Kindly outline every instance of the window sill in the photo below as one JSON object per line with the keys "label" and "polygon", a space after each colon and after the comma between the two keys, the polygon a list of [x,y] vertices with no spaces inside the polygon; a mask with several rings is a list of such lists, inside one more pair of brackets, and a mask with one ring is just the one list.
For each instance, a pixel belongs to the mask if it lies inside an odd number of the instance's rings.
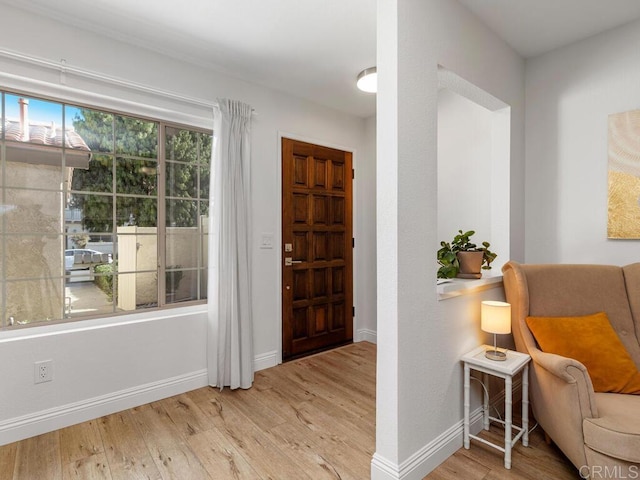
{"label": "window sill", "polygon": [[437,285],[438,300],[444,300],[455,297],[474,293],[485,290],[502,287],[502,281],[503,277],[500,275],[495,276],[484,276],[479,279],[460,279],[456,278],[446,282]]}
{"label": "window sill", "polygon": [[122,326],[171,318],[175,318],[197,314],[206,314],[208,308],[206,303],[184,306],[179,306],[148,311],[142,311],[114,316],[55,323],[40,322],[20,327],[7,327],[0,330],[0,343],[43,337],[75,333],[90,330]]}

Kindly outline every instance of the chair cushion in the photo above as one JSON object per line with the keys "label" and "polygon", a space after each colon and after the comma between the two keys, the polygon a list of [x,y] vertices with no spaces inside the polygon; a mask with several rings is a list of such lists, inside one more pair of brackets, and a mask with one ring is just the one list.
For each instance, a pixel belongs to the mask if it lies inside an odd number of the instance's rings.
{"label": "chair cushion", "polygon": [[595,392],[611,392],[635,394],[640,394],[640,374],[634,362],[610,324],[607,316],[603,311],[595,314],[576,317],[527,317],[526,322],[542,351],[555,354],[574,359],[584,364],[591,378]]}
{"label": "chair cushion", "polygon": [[585,418],[583,422],[583,429],[585,444],[592,449],[605,455],[635,463],[640,463],[640,409],[640,397],[608,393],[598,393],[595,395],[599,418]]}

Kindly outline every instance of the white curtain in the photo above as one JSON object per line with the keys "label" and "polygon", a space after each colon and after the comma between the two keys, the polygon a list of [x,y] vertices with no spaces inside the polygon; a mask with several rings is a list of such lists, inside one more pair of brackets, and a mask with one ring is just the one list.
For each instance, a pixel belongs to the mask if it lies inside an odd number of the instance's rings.
{"label": "white curtain", "polygon": [[241,102],[223,99],[214,108],[214,135],[210,194],[208,300],[208,368],[209,384],[221,388],[228,386],[232,389],[251,387],[254,375],[251,294],[251,260],[250,177],[250,130],[252,107]]}

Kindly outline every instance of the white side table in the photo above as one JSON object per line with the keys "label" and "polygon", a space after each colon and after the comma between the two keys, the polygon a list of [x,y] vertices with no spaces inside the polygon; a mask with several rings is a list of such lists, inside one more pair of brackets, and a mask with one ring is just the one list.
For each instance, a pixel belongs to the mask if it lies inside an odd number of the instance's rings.
{"label": "white side table", "polygon": [[[510,350],[507,351],[507,359],[503,361],[494,361],[485,357],[485,351],[494,347],[483,345],[466,354],[461,359],[464,363],[464,449],[470,449],[470,437],[504,452],[504,465],[506,469],[511,469],[511,449],[522,436],[523,446],[528,446],[528,372],[530,355]],[[471,369],[482,372],[483,376],[482,381],[485,386],[483,408],[483,425],[485,430],[489,430],[490,420],[503,424],[505,428],[505,443],[504,448],[477,436],[471,435],[469,431],[470,421],[470,373]],[[488,380],[488,374],[504,379],[505,383],[505,421],[489,416]],[[513,376],[523,370],[522,381],[522,427],[513,425],[512,418],[512,390]],[[512,428],[519,432],[512,439]]]}

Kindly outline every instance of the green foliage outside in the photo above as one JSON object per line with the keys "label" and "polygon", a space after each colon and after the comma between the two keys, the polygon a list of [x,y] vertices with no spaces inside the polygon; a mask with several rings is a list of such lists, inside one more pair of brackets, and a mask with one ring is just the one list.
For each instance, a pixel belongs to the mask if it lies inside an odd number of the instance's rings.
{"label": "green foliage outside", "polygon": [[94,273],[97,274],[94,278],[94,283],[106,294],[109,301],[112,302],[114,298],[114,291],[115,293],[114,286],[117,290],[117,276],[113,274],[117,267],[117,262],[112,262],[114,263],[97,265],[94,268]]}
{"label": "green foliage outside", "polygon": [[78,234],[70,235],[69,238],[78,248],[85,248],[90,239],[89,235],[85,233],[80,233]]}
{"label": "green foliage outside", "polygon": [[[93,153],[88,169],[74,168],[71,189],[79,193],[73,193],[70,207],[82,209],[84,226],[89,232],[113,233],[117,226],[134,225],[145,227],[157,227],[158,179],[158,147],[159,125],[155,122],[87,109],[82,109],[73,119],[73,127],[85,141]],[[199,215],[208,215],[208,204],[211,146],[211,136],[203,133],[166,127],[165,154],[167,161],[165,166],[166,226],[189,227],[197,226]],[[115,226],[113,215],[115,190]]]}

